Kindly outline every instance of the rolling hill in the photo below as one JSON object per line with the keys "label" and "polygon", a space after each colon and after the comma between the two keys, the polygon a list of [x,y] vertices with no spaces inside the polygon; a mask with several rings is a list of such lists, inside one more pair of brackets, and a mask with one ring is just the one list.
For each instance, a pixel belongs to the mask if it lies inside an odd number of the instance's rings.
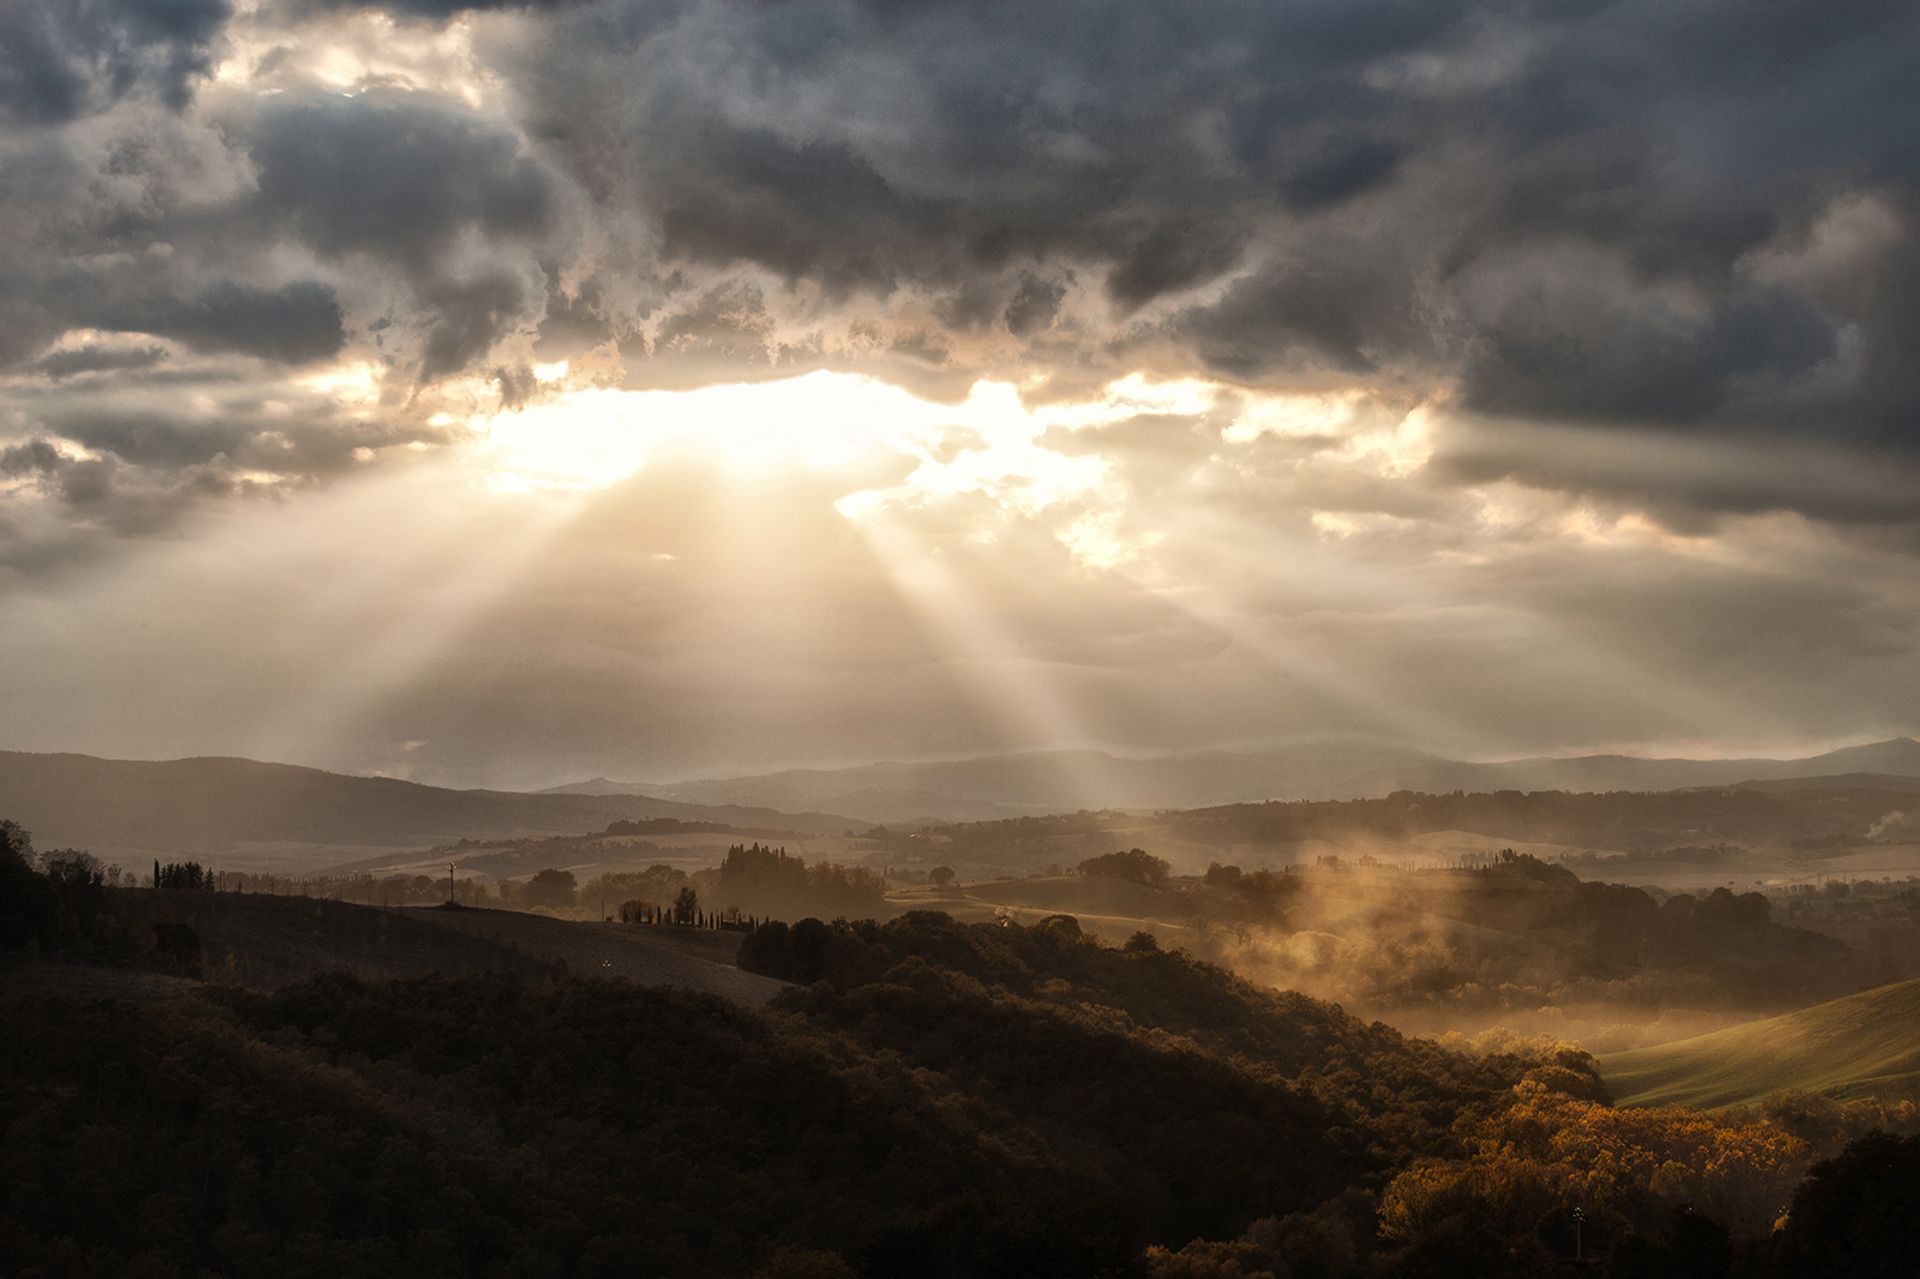
{"label": "rolling hill", "polygon": [[1130,759],[1096,751],[1041,751],[922,763],[885,762],[839,769],[798,769],[756,776],[704,779],[669,784],[611,782],[603,778],[557,788],[557,793],[634,793],[701,803],[765,803],[852,812],[871,820],[897,823],[914,818],[969,821],[1101,808],[1156,809],[1190,807],[1296,794],[1340,793],[1345,778],[1364,772],[1425,762],[1433,757],[1401,749],[1332,740],[1260,752],[1207,751]]}
{"label": "rolling hill", "polygon": [[941,821],[964,822],[1102,808],[1142,810],[1194,808],[1277,799],[1338,800],[1381,797],[1397,791],[1659,791],[1871,775],[1920,779],[1920,741],[1899,738],[1803,758],[1662,759],[1612,755],[1477,762],[1447,760],[1414,751],[1346,741],[1304,743],[1266,752],[1208,751],[1129,759],[1092,751],[1033,752],[929,763],[887,762],[839,769],[798,769],[760,775],[666,783],[616,781],[602,777],[554,788],[546,794],[639,795],[688,803],[751,805],[848,813],[868,821],[896,825]]}
{"label": "rolling hill", "polygon": [[1624,1106],[1685,1105],[1712,1108],[1753,1102],[1778,1091],[1799,1090],[1845,1099],[1873,1095],[1908,1097],[1920,1091],[1920,978],[1888,985],[1790,1013],[1667,1044],[1598,1057],[1599,1072],[1618,1104]]}
{"label": "rolling hill", "polygon": [[807,834],[838,834],[863,823],[851,818],[816,813],[786,814],[763,808],[712,806],[635,796],[538,795],[480,790],[451,790],[392,779],[347,776],[309,768],[229,758],[203,758],[166,761],[118,761],[79,755],[0,752],[0,816],[26,826],[40,848],[81,847],[110,858],[194,856],[227,869],[267,869],[296,873],[366,855],[367,850],[424,847],[465,838],[496,839],[587,833],[616,821],[668,817]]}
{"label": "rolling hill", "polygon": [[1495,763],[1434,762],[1386,769],[1350,779],[1362,794],[1384,794],[1397,789],[1443,793],[1453,791],[1660,791],[1871,774],[1908,778],[1920,777],[1920,742],[1904,737],[1795,759],[1743,758],[1715,759],[1648,758],[1620,755],[1522,759]]}

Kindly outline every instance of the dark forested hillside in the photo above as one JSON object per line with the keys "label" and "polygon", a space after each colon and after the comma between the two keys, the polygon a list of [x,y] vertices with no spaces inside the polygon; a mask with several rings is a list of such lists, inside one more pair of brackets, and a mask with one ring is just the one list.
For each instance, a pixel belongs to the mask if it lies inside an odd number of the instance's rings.
{"label": "dark forested hillside", "polygon": [[[109,945],[124,914],[84,858],[49,854],[35,870],[0,827],[5,967],[0,992],[9,1033],[0,1039],[0,1253],[9,1277],[97,1274],[273,1276],[751,1275],[777,1279],[885,1276],[1419,1277],[1573,1273],[1575,1210],[1612,1275],[1767,1276],[1770,1222],[1815,1161],[1871,1127],[1915,1128],[1915,1107],[1807,1099],[1734,1116],[1610,1106],[1585,1054],[1546,1042],[1468,1055],[1358,1020],[1334,1006],[1258,987],[1142,936],[1105,946],[1063,915],[1029,926],[961,923],[934,911],[885,922],[768,924],[746,937],[743,965],[796,983],[765,1008],[625,981],[509,971],[395,981],[326,974],[267,993],[189,982],[124,1003],[58,974],[170,962],[170,952]],[[1858,1155],[1810,1192],[1789,1274],[1825,1276],[1836,1221],[1890,1228],[1880,1199],[1862,1206]],[[211,913],[239,896],[195,892]]]}
{"label": "dark forested hillside", "polygon": [[[865,1274],[1091,1273],[1125,1266],[1153,1241],[1234,1232],[1264,1213],[1308,1209],[1354,1185],[1379,1185],[1411,1141],[1437,1149],[1433,1125],[1396,1135],[1325,1081],[1313,1085],[1097,1014],[996,996],[950,972],[951,993],[885,984],[837,1008],[812,1000],[775,1016],[752,1015],[708,997],[608,983],[487,978],[370,985],[348,977],[324,978],[268,998],[216,992],[137,1009],[36,998],[14,1004],[4,1070],[7,1183],[0,1247],[29,1274],[65,1270],[306,1274],[629,1273],[639,1256],[657,1273],[751,1273],[784,1244],[832,1251]],[[1447,1111],[1495,1095],[1498,1072],[1469,1070],[1445,1087]],[[872,1037],[859,1027],[912,1005],[920,1009],[912,1024]]]}

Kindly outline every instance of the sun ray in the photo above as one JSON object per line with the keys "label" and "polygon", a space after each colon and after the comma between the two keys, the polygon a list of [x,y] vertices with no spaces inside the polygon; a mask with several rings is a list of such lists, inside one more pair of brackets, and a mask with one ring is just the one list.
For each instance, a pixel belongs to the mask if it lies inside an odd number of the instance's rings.
{"label": "sun ray", "polygon": [[[1034,657],[1022,652],[1020,643],[972,593],[947,564],[937,548],[930,548],[882,514],[857,522],[864,541],[898,593],[921,620],[923,632],[941,652],[941,663],[958,676],[976,702],[990,713],[1011,742],[1032,747],[1082,747],[1090,745],[1083,718]],[[1091,784],[1082,786],[1083,794],[1094,794]]]}
{"label": "sun ray", "polygon": [[405,693],[495,607],[511,597],[528,569],[580,511],[579,500],[566,496],[494,497],[434,508],[415,545],[398,550],[394,569],[363,581],[335,580],[331,616],[354,619],[354,626],[330,629],[330,659],[257,730],[256,749],[271,757],[290,757],[302,742],[339,735],[372,718],[390,700]]}

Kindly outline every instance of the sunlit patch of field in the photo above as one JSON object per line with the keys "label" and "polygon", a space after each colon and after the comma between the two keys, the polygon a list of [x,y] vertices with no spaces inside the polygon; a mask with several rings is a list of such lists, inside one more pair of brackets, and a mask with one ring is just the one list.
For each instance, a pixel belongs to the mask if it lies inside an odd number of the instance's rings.
{"label": "sunlit patch of field", "polygon": [[1902,1099],[1920,1094],[1920,978],[1892,984],[1780,1016],[1662,1045],[1598,1057],[1599,1071],[1618,1104],[1631,1106],[1684,1105],[1712,1108],[1748,1103],[1780,1091],[1799,1090],[1845,1099],[1873,1096]]}
{"label": "sunlit patch of field", "polygon": [[1750,1020],[1750,1015],[1732,1011],[1670,1007],[1651,1009],[1632,1004],[1584,1001],[1580,1002],[1545,1002],[1536,1007],[1472,1008],[1404,1006],[1378,1007],[1354,1005],[1349,1009],[1380,1020],[1409,1035],[1438,1039],[1454,1033],[1470,1038],[1496,1031],[1530,1038],[1542,1037],[1575,1045],[1595,1055],[1626,1052],[1710,1033]]}
{"label": "sunlit patch of field", "polygon": [[1053,914],[1072,914],[1085,930],[1107,938],[1123,940],[1135,932],[1145,930],[1172,944],[1187,927],[1181,921],[1193,912],[1189,897],[1183,892],[1099,877],[1048,876],[1025,879],[992,880],[940,889],[931,887],[900,889],[888,894],[888,903],[898,910],[940,910],[963,922],[989,922],[1000,917],[1027,924]]}
{"label": "sunlit patch of field", "polygon": [[1471,855],[1492,856],[1507,848],[1521,854],[1530,854],[1544,861],[1553,862],[1565,856],[1592,852],[1605,856],[1621,850],[1555,843],[1521,841],[1464,830],[1444,830],[1418,834],[1407,841],[1411,849],[1430,858],[1445,860]]}
{"label": "sunlit patch of field", "polygon": [[687,832],[533,840],[522,843],[507,841],[477,846],[406,850],[389,857],[362,858],[328,872],[362,874],[378,878],[421,875],[444,880],[450,861],[459,864],[459,874],[493,880],[524,880],[544,869],[567,870],[582,882],[602,874],[638,872],[661,863],[689,873],[720,864],[730,847],[758,842],[780,847],[808,861],[860,861],[870,852],[870,841],[844,837],[789,838],[748,835],[737,832]]}
{"label": "sunlit patch of field", "polygon": [[1920,875],[1920,843],[1878,843],[1838,851],[1834,854],[1800,862],[1787,877],[1788,882],[1810,882],[1818,878],[1877,879],[1887,878],[1900,879]]}

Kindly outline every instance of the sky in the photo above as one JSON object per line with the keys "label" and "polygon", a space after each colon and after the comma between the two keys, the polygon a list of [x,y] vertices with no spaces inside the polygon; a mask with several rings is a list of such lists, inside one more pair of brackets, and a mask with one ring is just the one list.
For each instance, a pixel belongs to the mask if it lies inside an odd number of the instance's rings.
{"label": "sky", "polygon": [[1791,753],[1920,729],[1920,9],[1904,0],[1513,0],[531,0],[11,0],[0,23],[0,747],[136,757],[236,754],[460,785],[528,786],[1079,746],[1133,755],[1353,737],[1475,758],[1598,750]]}

